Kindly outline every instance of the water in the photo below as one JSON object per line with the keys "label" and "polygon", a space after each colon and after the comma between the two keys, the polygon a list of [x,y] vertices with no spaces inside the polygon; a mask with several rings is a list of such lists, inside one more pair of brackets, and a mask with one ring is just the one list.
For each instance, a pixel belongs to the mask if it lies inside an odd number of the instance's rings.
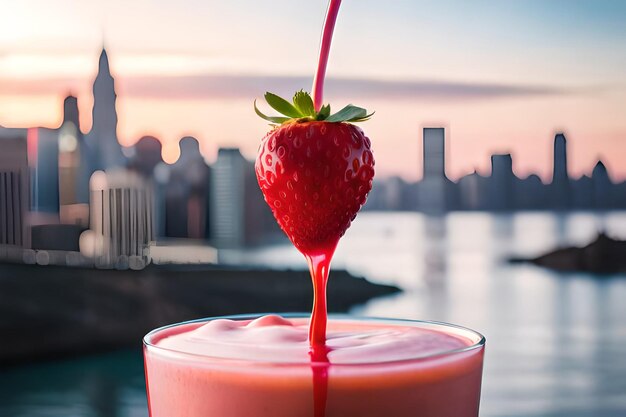
{"label": "water", "polygon": [[0,374],[0,417],[148,417],[141,350],[116,352],[94,356],[87,356],[72,360],[67,360],[26,366]]}
{"label": "water", "polygon": [[[340,244],[333,266],[343,267],[376,281],[395,283],[406,290],[403,294],[375,300],[354,309],[353,314],[450,321],[481,331],[488,338],[481,410],[481,417],[626,417],[626,276],[595,277],[585,274],[560,274],[529,265],[508,265],[505,259],[511,255],[533,256],[563,244],[586,244],[601,227],[626,240],[626,212],[616,212],[598,216],[588,213],[577,213],[560,216],[549,213],[525,213],[499,216],[481,213],[457,213],[438,219],[407,213],[362,213]],[[107,417],[147,416],[140,351],[128,351],[61,362],[29,366],[0,374],[0,417],[52,416]],[[224,253],[224,260],[237,263],[266,264],[281,267],[304,267],[302,256],[286,244],[245,252]]]}

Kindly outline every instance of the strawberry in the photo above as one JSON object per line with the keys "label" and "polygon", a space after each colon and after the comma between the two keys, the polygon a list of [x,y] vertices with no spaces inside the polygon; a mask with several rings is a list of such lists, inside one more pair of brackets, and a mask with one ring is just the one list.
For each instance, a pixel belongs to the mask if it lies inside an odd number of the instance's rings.
{"label": "strawberry", "polygon": [[361,129],[350,123],[364,121],[371,117],[364,109],[350,105],[331,115],[330,106],[325,105],[317,112],[308,93],[301,91],[294,96],[293,104],[271,93],[266,93],[265,98],[270,106],[285,116],[268,118],[255,107],[258,115],[274,124],[274,128],[263,138],[255,164],[256,175],[265,199],[280,226],[298,250],[305,254],[321,253],[329,248],[334,248],[349,226],[364,203],[371,189],[374,172],[374,161],[370,142]]}

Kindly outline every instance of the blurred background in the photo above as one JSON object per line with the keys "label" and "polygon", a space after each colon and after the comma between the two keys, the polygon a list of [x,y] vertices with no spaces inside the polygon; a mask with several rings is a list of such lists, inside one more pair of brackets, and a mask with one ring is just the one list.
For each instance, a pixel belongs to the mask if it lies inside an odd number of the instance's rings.
{"label": "blurred background", "polygon": [[[252,163],[259,143],[269,126],[255,115],[251,104],[268,90],[286,97],[311,85],[326,1],[72,1],[0,1],[0,417],[70,416],[101,417],[147,416],[140,337],[153,328],[178,321],[215,315],[276,311],[308,311],[312,297],[305,261],[279,230],[257,186]],[[396,1],[344,0],[337,24],[328,71],[326,99],[337,110],[350,102],[377,112],[363,127],[373,144],[377,173],[369,200],[339,245],[329,283],[329,307],[333,312],[454,322],[481,331],[488,339],[481,410],[481,417],[617,417],[626,415],[626,82],[626,4],[619,1]]]}

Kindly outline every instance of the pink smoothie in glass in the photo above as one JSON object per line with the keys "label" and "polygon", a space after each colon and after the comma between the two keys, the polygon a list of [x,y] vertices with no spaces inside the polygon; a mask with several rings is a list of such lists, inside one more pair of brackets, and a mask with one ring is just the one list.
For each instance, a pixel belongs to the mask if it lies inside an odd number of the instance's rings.
{"label": "pink smoothie in glass", "polygon": [[481,335],[468,329],[440,323],[331,316],[327,326],[325,355],[317,361],[312,353],[308,339],[309,318],[291,316],[287,318],[271,315],[262,317],[235,317],[231,319],[211,319],[185,323],[155,330],[144,338],[145,369],[151,417],[311,417],[319,414],[328,417],[478,417],[484,341]]}

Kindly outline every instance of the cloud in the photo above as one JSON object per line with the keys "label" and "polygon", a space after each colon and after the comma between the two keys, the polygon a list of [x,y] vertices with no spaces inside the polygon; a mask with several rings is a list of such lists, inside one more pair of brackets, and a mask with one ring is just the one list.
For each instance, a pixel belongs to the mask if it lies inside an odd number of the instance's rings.
{"label": "cloud", "polygon": [[90,89],[90,82],[86,80],[74,79],[30,79],[24,78],[14,79],[0,78],[0,95],[39,95],[62,94]]}
{"label": "cloud", "polygon": [[[174,77],[140,77],[126,80],[122,86],[128,95],[157,97],[196,98],[245,98],[261,96],[266,90],[287,96],[300,89],[309,90],[312,81],[310,77],[290,76],[204,75],[202,76]],[[551,95],[566,93],[560,89],[538,86],[524,86],[478,83],[466,83],[439,81],[411,81],[407,80],[393,81],[370,79],[340,78],[329,78],[326,82],[326,90],[331,91],[333,96],[357,98],[381,98],[404,99],[435,98],[462,98],[473,99],[533,95]]]}
{"label": "cloud", "polygon": [[[118,93],[125,96],[161,99],[174,98],[178,99],[239,98],[259,97],[266,91],[271,91],[288,97],[299,89],[309,90],[312,78],[299,76],[225,75],[193,75],[191,76],[146,76],[118,77]],[[329,78],[326,82],[326,90],[336,97],[401,99],[486,99],[507,97],[568,94],[567,90],[545,86],[486,83],[472,83],[420,80],[388,80],[345,78]],[[21,79],[0,80],[0,94],[47,94],[89,89],[91,80],[68,79],[34,80]]]}

